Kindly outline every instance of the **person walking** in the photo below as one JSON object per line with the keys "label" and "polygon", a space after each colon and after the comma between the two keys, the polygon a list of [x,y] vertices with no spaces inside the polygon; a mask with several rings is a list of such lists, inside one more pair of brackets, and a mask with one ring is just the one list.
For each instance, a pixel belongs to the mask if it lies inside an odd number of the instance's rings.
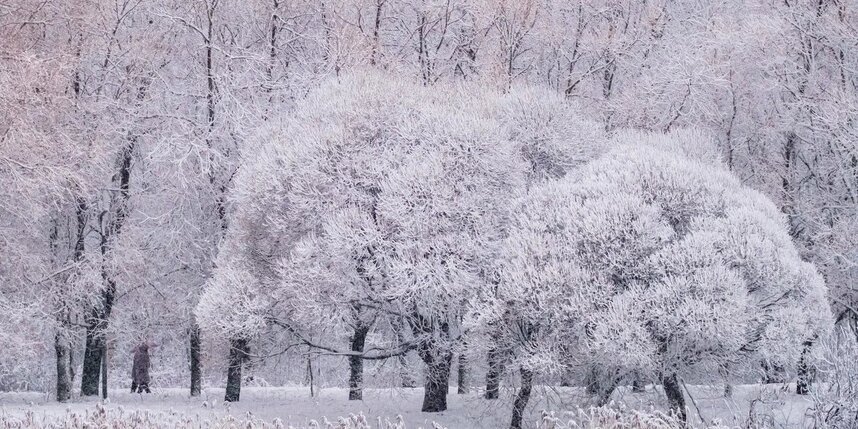
{"label": "person walking", "polygon": [[147,393],[152,393],[149,387],[150,379],[149,371],[150,367],[150,362],[149,349],[156,346],[148,341],[137,346],[134,350],[132,372],[132,381],[131,392],[143,393],[144,391]]}

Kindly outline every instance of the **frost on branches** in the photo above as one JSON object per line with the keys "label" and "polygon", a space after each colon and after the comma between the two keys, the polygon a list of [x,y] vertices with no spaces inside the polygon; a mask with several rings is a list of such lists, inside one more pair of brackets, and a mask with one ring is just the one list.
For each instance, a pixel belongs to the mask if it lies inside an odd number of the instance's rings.
{"label": "frost on branches", "polygon": [[832,324],[824,281],[813,265],[802,260],[789,236],[785,217],[769,199],[745,186],[709,156],[697,133],[684,132],[659,137],[624,134],[615,148],[574,175],[539,187],[516,203],[503,254],[497,304],[498,324],[506,328],[506,340],[518,346],[523,380],[529,380],[532,370],[572,371],[586,380],[589,390],[606,401],[617,384],[630,377],[657,379],[664,385],[671,406],[684,418],[683,377],[721,379],[767,362],[793,368],[809,344]]}
{"label": "frost on branches", "polygon": [[[384,359],[415,350],[425,365],[424,411],[444,411],[453,347],[466,333],[460,324],[470,307],[481,300],[493,277],[488,273],[506,232],[508,198],[545,178],[558,177],[593,156],[602,138],[597,126],[577,118],[569,103],[550,93],[523,88],[506,95],[477,92],[476,88],[438,86],[430,89],[385,75],[371,73],[344,77],[313,92],[297,112],[261,134],[257,145],[246,153],[250,160],[235,179],[234,210],[228,235],[219,253],[217,270],[196,311],[202,326],[234,337],[255,338],[271,327],[282,327],[311,349],[350,358],[350,398],[360,400],[364,359]],[[395,335],[396,326],[407,326],[408,335]],[[370,334],[377,338],[377,344],[367,345]]]}

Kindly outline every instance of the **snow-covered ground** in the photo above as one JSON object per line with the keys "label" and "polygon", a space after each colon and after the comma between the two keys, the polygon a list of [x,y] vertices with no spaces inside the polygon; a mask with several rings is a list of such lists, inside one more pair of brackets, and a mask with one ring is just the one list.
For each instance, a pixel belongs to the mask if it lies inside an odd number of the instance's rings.
{"label": "snow-covered ground", "polygon": [[[198,422],[224,421],[230,415],[241,421],[250,420],[275,424],[278,420],[288,427],[310,427],[313,419],[325,427],[324,420],[336,422],[339,417],[362,413],[374,428],[381,417],[382,422],[395,422],[400,414],[407,428],[433,428],[433,422],[450,429],[508,428],[512,400],[511,391],[495,401],[484,400],[478,393],[459,395],[451,388],[448,411],[439,413],[420,413],[422,389],[366,389],[363,401],[348,401],[346,389],[334,388],[323,389],[311,398],[307,387],[247,387],[243,389],[241,403],[223,404],[223,389],[207,388],[200,398],[189,398],[185,388],[155,389],[151,395],[132,394],[124,390],[110,391],[110,399],[104,407],[109,415],[130,415],[138,412]],[[717,418],[724,426],[744,426],[752,413],[757,423],[766,427],[803,428],[808,424],[804,416],[811,403],[809,399],[786,392],[778,385],[745,385],[735,387],[732,399],[723,398],[723,387],[688,386],[694,401],[689,398],[690,418],[693,424],[699,425],[701,415],[708,423]],[[27,419],[34,421],[37,426],[61,422],[68,414],[91,415],[98,412],[100,400],[74,400],[66,404],[54,403],[48,395],[39,393],[2,393],[0,397],[0,421],[6,424]],[[584,397],[578,389],[540,386],[535,391],[525,424],[529,428],[536,428],[543,409],[552,412],[562,423],[574,418],[580,407],[586,407]],[[646,393],[634,394],[626,390],[616,392],[614,406],[648,411],[663,409],[664,399],[660,390],[649,386]]]}

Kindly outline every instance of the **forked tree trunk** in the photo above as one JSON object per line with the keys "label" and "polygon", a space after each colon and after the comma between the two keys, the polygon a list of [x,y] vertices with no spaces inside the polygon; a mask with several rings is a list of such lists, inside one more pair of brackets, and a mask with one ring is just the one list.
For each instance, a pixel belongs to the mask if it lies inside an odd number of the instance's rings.
{"label": "forked tree trunk", "polygon": [[194,321],[191,326],[189,334],[190,350],[190,396],[195,397],[201,395],[201,332],[198,324]]}
{"label": "forked tree trunk", "polygon": [[225,396],[225,402],[238,402],[240,398],[242,370],[242,366],[247,357],[248,351],[248,340],[240,338],[235,338],[230,340],[229,360],[228,365],[227,382]]}
{"label": "forked tree trunk", "polygon": [[[349,400],[362,400],[363,374],[363,359],[359,356],[349,356]],[[367,335],[370,327],[358,324],[355,328],[351,341],[351,351],[361,353],[363,352]]]}
{"label": "forked tree trunk", "polygon": [[485,399],[498,399],[499,395],[499,390],[500,380],[503,372],[501,356],[501,352],[495,348],[491,348],[488,353],[488,370],[486,376],[486,386]]}
{"label": "forked tree trunk", "polygon": [[70,363],[71,348],[67,336],[62,327],[55,337],[56,366],[57,372],[56,397],[58,402],[67,402],[71,397],[72,383]]}
{"label": "forked tree trunk", "polygon": [[529,401],[532,392],[533,374],[531,370],[522,368],[520,372],[521,374],[521,386],[516,396],[513,407],[510,429],[521,429],[521,426],[525,409]]}
{"label": "forked tree trunk", "polygon": [[676,417],[683,423],[687,422],[687,413],[685,399],[680,385],[678,376],[674,374],[662,377],[662,382],[665,393],[667,397],[670,410],[675,413]]}

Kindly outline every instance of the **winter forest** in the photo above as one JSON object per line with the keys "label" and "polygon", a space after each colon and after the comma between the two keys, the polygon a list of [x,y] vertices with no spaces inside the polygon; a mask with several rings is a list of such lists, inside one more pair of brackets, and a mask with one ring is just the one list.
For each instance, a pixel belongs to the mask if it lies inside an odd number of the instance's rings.
{"label": "winter forest", "polygon": [[363,428],[858,428],[858,0],[0,0],[0,422],[3,427]]}

